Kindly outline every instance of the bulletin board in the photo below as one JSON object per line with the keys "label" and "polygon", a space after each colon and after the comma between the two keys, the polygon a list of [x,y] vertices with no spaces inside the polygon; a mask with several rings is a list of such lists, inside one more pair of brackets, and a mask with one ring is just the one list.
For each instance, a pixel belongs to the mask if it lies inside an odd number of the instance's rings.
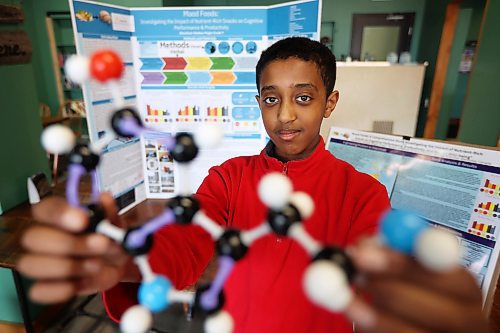
{"label": "bulletin board", "polygon": [[[315,0],[295,1],[271,6],[126,8],[89,1],[71,0],[71,13],[78,53],[86,55],[103,48],[116,50],[125,62],[125,73],[119,84],[127,104],[137,109],[144,124],[159,132],[139,139],[126,140],[116,139],[105,148],[98,172],[101,190],[110,191],[124,207],[148,198],[169,198],[178,188],[176,181],[177,168],[166,148],[160,144],[162,137],[181,132],[194,132],[206,123],[216,123],[223,129],[224,139],[218,149],[202,150],[190,169],[191,190],[195,191],[211,167],[235,156],[258,154],[265,144],[266,137],[256,100],[255,67],[262,51],[277,40],[290,36],[301,36],[319,40],[321,1]],[[113,110],[110,89],[93,82],[82,87],[86,105],[90,138],[94,142],[106,133]]]}
{"label": "bulletin board", "polygon": [[431,224],[451,231],[458,239],[462,252],[462,263],[475,277],[483,292],[485,309],[489,312],[498,276],[498,263],[500,247],[498,243],[500,224],[500,151],[490,149],[466,146],[406,137],[366,132],[336,127],[331,127],[326,147],[334,156],[351,164],[359,171],[370,175],[380,181],[386,188],[393,208],[411,210],[424,218]]}

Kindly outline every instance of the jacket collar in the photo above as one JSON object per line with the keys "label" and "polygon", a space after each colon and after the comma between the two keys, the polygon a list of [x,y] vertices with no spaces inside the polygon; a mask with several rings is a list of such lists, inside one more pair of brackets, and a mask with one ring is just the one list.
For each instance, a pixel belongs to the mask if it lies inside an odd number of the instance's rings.
{"label": "jacket collar", "polygon": [[282,162],[275,157],[274,156],[274,150],[275,146],[273,142],[270,140],[260,154],[265,164],[266,169],[270,169],[276,171],[283,172],[284,169],[290,170],[291,167],[295,170],[302,170],[303,168],[310,169],[314,164],[319,163],[327,156],[331,155],[326,149],[324,140],[320,135],[320,140],[318,144],[314,150],[311,155],[304,159],[298,160],[294,160],[286,162]]}

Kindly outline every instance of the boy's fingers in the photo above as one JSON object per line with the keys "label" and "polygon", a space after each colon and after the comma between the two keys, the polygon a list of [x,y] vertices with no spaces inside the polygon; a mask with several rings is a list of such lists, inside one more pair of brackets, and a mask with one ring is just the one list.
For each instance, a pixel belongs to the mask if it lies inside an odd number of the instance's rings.
{"label": "boy's fingers", "polygon": [[450,297],[443,293],[438,293],[428,288],[406,282],[399,279],[372,279],[367,282],[366,289],[371,291],[369,295],[373,296],[374,305],[379,312],[389,314],[402,320],[413,323],[419,327],[425,327],[431,331],[440,331],[444,330],[457,331],[465,327],[466,317],[470,316],[464,309],[464,305],[469,303],[454,297]]}
{"label": "boy's fingers", "polygon": [[76,292],[76,282],[72,281],[45,281],[41,282],[37,282],[30,287],[29,294],[30,299],[36,302],[47,304],[60,303],[68,300],[75,296]]}
{"label": "boy's fingers", "polygon": [[402,320],[396,317],[377,312],[375,325],[372,328],[363,330],[363,326],[359,325],[359,327],[363,332],[370,333],[402,333],[400,332],[409,333],[426,333],[430,332],[424,328],[416,326],[413,326],[411,322]]}
{"label": "boy's fingers", "polygon": [[358,246],[350,248],[348,250],[349,255],[360,272],[365,273],[381,273],[393,275],[405,272],[410,264],[410,259],[406,256],[376,244],[372,243],[366,243],[366,242]]}
{"label": "boy's fingers", "polygon": [[77,293],[82,295],[86,294],[90,294],[102,291],[108,289],[112,287],[122,280],[123,274],[123,269],[117,266],[111,266],[107,265],[102,267],[100,274],[96,275],[90,275],[79,279],[77,286]]}
{"label": "boy's fingers", "polygon": [[36,226],[27,230],[21,238],[21,242],[24,248],[35,253],[44,254],[66,256],[102,255],[107,253],[112,249],[114,245],[110,239],[100,234],[78,235],[73,235],[57,229],[43,226]]}
{"label": "boy's fingers", "polygon": [[355,296],[351,302],[345,310],[345,315],[351,319],[356,325],[362,327],[366,329],[374,328],[376,324],[376,313],[374,309],[366,304],[362,299],[357,296]]}
{"label": "boy's fingers", "polygon": [[361,329],[362,332],[369,333],[399,333],[403,332],[408,333],[426,333],[426,331],[416,327],[411,326],[408,322],[405,322],[387,315],[373,308],[357,297],[350,304],[345,311],[345,313],[354,323],[357,328]]}
{"label": "boy's fingers", "polygon": [[[413,312],[417,313],[422,316],[416,321],[412,321],[413,318],[404,317],[398,312],[394,313],[380,307],[375,308],[356,298],[346,310],[346,314],[363,333],[398,333],[402,332],[409,333],[446,332],[487,332],[487,326],[482,314],[476,305],[472,306],[465,306],[459,313],[463,313],[462,317],[452,313],[457,309],[450,308],[440,309],[436,312],[436,307],[434,307],[435,314],[431,314],[431,310],[422,312],[423,308],[413,308]],[[445,311],[448,315],[442,316]],[[431,315],[425,318],[425,314]],[[401,307],[401,299],[399,303]]]}
{"label": "boy's fingers", "polygon": [[87,216],[83,210],[72,207],[61,197],[52,196],[45,199],[39,203],[32,206],[32,214],[36,221],[47,224],[60,227],[66,230],[74,232],[78,232],[83,230],[87,224]]}
{"label": "boy's fingers", "polygon": [[473,277],[465,269],[461,268],[454,269],[442,272],[434,272],[424,267],[408,256],[379,245],[369,244],[371,245],[362,245],[354,250],[350,250],[350,255],[358,269],[369,278],[376,279],[382,279],[397,277],[411,282],[416,285],[424,286],[433,290],[465,300],[479,300],[481,296],[478,290],[478,286]]}
{"label": "boy's fingers", "polygon": [[109,193],[105,192],[101,194],[99,199],[102,206],[106,214],[107,219],[113,224],[119,226],[120,226],[120,224],[118,216],[118,211],[116,203],[113,197]]}
{"label": "boy's fingers", "polygon": [[27,254],[22,257],[18,262],[16,269],[25,275],[32,278],[39,279],[62,279],[97,274],[102,268],[103,264],[100,259],[93,258],[84,260],[50,256]]}

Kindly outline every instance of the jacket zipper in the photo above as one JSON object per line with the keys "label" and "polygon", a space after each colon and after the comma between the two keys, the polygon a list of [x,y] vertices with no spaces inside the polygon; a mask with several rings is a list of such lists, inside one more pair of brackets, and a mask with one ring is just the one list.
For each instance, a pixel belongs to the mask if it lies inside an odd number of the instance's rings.
{"label": "jacket zipper", "polygon": [[283,167],[282,172],[283,175],[287,175],[288,173],[288,162],[284,163]]}
{"label": "jacket zipper", "polygon": [[[288,162],[287,162],[283,164],[282,172],[281,173],[286,176],[288,175]],[[279,235],[276,235],[276,243],[281,243],[284,237]]]}

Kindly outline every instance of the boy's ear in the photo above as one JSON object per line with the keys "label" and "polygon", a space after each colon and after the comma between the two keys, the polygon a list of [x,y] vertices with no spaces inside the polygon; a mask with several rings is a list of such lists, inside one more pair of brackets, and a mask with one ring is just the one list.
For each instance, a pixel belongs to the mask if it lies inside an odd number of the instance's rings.
{"label": "boy's ear", "polygon": [[259,95],[255,95],[255,98],[259,106],[260,109],[260,96]]}
{"label": "boy's ear", "polygon": [[339,99],[339,92],[336,90],[334,90],[328,97],[327,99],[325,111],[323,116],[324,118],[328,118],[334,110]]}

